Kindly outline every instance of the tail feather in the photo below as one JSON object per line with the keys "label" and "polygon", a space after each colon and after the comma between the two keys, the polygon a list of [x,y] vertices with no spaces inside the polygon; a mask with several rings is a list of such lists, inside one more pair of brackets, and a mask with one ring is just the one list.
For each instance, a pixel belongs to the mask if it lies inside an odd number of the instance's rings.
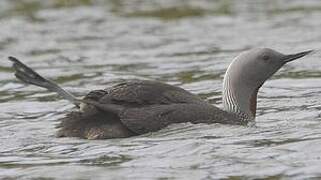
{"label": "tail feather", "polygon": [[13,62],[13,67],[15,70],[15,76],[20,80],[28,84],[32,84],[46,88],[45,85],[46,87],[45,83],[50,80],[48,80],[44,78],[36,72],[21,62],[16,58],[10,56],[8,59]]}
{"label": "tail feather", "polygon": [[52,81],[49,80],[43,77],[32,69],[17,59],[17,58],[11,56],[7,58],[13,62],[13,67],[15,71],[15,76],[20,80],[28,84],[32,84],[41,87],[48,89],[50,91],[58,93],[60,95],[74,104],[79,107],[80,103],[81,103],[80,100],[75,97],[70,93],[66,91],[58,85]]}

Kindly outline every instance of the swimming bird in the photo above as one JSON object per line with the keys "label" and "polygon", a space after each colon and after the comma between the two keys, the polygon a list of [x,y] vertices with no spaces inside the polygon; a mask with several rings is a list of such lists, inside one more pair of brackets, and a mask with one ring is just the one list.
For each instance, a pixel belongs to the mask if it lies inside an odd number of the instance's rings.
{"label": "swimming bird", "polygon": [[123,138],[142,134],[159,130],[171,124],[188,122],[193,123],[218,123],[240,125],[244,125],[254,121],[256,114],[257,94],[259,89],[264,83],[269,78],[285,64],[294,60],[302,57],[312,52],[312,50],[286,55],[268,48],[255,48],[242,53],[235,58],[227,69],[223,82],[223,109],[218,108],[195,95],[181,88],[155,81],[137,80],[121,83],[106,89],[91,91],[82,99],[76,97],[62,88],[52,81],[45,78],[17,59],[13,57],[8,58],[12,61],[16,77],[27,84],[31,84],[42,87],[57,93],[77,106],[78,110],[69,113],[63,118],[58,126],[59,129],[57,133],[57,137],[78,137],[88,139],[96,139]]}

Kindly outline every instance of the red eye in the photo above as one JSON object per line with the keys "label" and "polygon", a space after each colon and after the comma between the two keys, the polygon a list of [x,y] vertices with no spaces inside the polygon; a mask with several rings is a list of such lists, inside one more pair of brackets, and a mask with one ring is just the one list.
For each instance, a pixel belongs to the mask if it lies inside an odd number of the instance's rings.
{"label": "red eye", "polygon": [[262,59],[265,61],[267,61],[271,58],[267,55],[263,55]]}

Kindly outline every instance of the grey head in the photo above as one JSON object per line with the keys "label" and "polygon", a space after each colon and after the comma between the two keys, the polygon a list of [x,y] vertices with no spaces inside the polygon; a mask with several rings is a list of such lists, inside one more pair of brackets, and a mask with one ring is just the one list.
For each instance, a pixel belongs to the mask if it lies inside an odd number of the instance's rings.
{"label": "grey head", "polygon": [[234,59],[228,68],[224,78],[223,91],[223,104],[226,111],[238,114],[243,120],[249,121],[255,119],[256,109],[256,103],[257,95],[259,88],[263,85],[265,81],[269,78],[276,72],[285,64],[294,60],[302,57],[308,54],[313,51],[306,51],[294,54],[287,55],[268,48],[256,48],[242,53]]}

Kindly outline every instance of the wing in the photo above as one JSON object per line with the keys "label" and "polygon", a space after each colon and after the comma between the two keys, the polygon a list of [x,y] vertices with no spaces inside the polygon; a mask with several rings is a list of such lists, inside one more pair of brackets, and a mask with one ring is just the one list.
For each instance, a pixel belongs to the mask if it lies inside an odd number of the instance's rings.
{"label": "wing", "polygon": [[108,89],[106,89],[106,93],[100,98],[99,102],[107,104],[115,104],[133,107],[140,106],[152,105],[161,104],[186,103],[194,103],[199,104],[205,102],[197,96],[181,88],[166,84],[158,82],[152,81],[144,81],[136,80],[119,84]]}
{"label": "wing", "polygon": [[209,104],[171,104],[169,105],[156,105],[148,106],[140,108],[129,108],[124,110],[120,115],[120,119],[124,125],[125,124],[127,128],[136,133],[139,134],[156,131],[161,129],[171,124],[176,123],[181,123],[188,122],[196,124],[197,123],[205,123],[209,124],[213,123],[234,124],[242,124],[234,114],[231,114]]}
{"label": "wing", "polygon": [[133,81],[116,85],[109,89],[103,90],[93,91],[84,98],[90,101],[85,101],[85,102],[94,106],[104,112],[106,115],[111,114],[117,115],[119,121],[134,133],[139,134],[156,131],[162,129],[170,124],[187,122],[196,123],[214,123],[237,124],[241,123],[236,116],[209,104],[198,97],[180,88],[162,83],[150,81]]}

